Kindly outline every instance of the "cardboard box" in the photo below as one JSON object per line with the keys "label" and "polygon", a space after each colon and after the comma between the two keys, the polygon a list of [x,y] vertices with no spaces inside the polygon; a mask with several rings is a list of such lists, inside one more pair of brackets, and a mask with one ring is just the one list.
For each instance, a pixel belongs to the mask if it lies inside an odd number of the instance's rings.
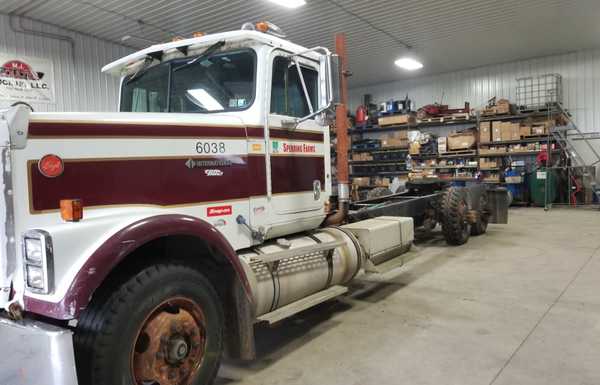
{"label": "cardboard box", "polygon": [[502,141],[502,133],[501,135],[502,127],[502,122],[500,121],[493,121],[492,124],[492,142]]}
{"label": "cardboard box", "polygon": [[480,169],[484,170],[486,169],[497,168],[497,161],[492,159],[486,158],[480,158],[479,165]]}
{"label": "cardboard box", "polygon": [[375,185],[379,187],[388,187],[390,184],[390,178],[384,177],[377,177],[375,180]]}
{"label": "cardboard box", "polygon": [[355,161],[369,161],[373,160],[373,158],[371,154],[369,153],[353,153],[352,156],[352,160]]}
{"label": "cardboard box", "polygon": [[399,139],[408,139],[408,131],[407,129],[403,129],[403,130],[394,131],[390,136],[391,137]]}
{"label": "cardboard box", "polygon": [[540,125],[536,124],[531,127],[531,135],[544,135],[546,132],[546,125]]}
{"label": "cardboard box", "polygon": [[510,127],[511,136],[511,140],[520,140],[520,124],[518,123],[511,123],[511,129]]}
{"label": "cardboard box", "polygon": [[447,140],[447,146],[449,150],[457,150],[470,149],[475,143],[475,136],[473,132],[464,132],[462,133],[456,133],[448,135]]}
{"label": "cardboard box", "polygon": [[438,137],[437,141],[438,153],[442,153],[447,152],[447,138],[445,137]]}
{"label": "cardboard box", "polygon": [[507,122],[503,122],[501,125],[501,141],[519,140],[520,138],[520,128],[519,123]]}
{"label": "cardboard box", "polygon": [[500,147],[481,148],[479,152],[482,155],[497,154],[502,153],[506,153],[506,147],[502,146],[498,146]]}
{"label": "cardboard box", "polygon": [[491,140],[491,122],[487,121],[489,122],[480,122],[479,129],[479,137],[480,143],[489,143]]}
{"label": "cardboard box", "polygon": [[394,115],[379,117],[378,122],[380,126],[398,125],[405,124],[415,124],[415,119],[414,115],[408,114],[400,114],[398,115]]}
{"label": "cardboard box", "polygon": [[496,103],[495,110],[497,115],[498,114],[506,114],[510,113],[510,103],[508,99],[499,99]]}
{"label": "cardboard box", "polygon": [[520,132],[520,136],[522,137],[526,137],[531,135],[531,126],[529,125],[522,125],[519,130]]}
{"label": "cardboard box", "polygon": [[418,142],[411,142],[409,145],[409,154],[414,155],[418,155],[420,152],[420,143]]}
{"label": "cardboard box", "polygon": [[370,178],[368,177],[356,177],[352,178],[352,184],[356,186],[365,187],[370,185]]}
{"label": "cardboard box", "polygon": [[386,148],[394,147],[403,148],[408,148],[408,139],[402,139],[392,136],[390,136],[381,140],[381,147]]}

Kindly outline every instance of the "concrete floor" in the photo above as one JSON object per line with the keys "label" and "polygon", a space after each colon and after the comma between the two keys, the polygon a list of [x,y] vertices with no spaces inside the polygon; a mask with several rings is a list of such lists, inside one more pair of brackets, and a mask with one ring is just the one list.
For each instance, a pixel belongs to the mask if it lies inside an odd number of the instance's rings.
{"label": "concrete floor", "polygon": [[465,246],[447,248],[440,238],[419,243],[417,247],[420,256],[406,265],[393,279],[386,283],[365,277],[354,282],[348,295],[305,312],[274,327],[257,329],[259,359],[249,364],[224,363],[217,380],[218,384],[272,385],[277,384],[377,385],[398,384],[491,385],[554,384],[585,385],[600,384],[600,212],[558,209],[548,212],[535,208],[511,209],[509,226],[491,225],[485,235],[471,238]]}

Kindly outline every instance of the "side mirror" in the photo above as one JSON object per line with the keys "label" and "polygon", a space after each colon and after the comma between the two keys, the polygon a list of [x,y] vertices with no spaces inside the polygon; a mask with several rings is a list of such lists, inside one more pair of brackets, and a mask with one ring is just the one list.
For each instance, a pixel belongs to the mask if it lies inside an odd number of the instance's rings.
{"label": "side mirror", "polygon": [[331,73],[330,80],[331,97],[330,102],[333,107],[341,103],[341,81],[342,71],[340,59],[337,54],[328,55],[330,72]]}

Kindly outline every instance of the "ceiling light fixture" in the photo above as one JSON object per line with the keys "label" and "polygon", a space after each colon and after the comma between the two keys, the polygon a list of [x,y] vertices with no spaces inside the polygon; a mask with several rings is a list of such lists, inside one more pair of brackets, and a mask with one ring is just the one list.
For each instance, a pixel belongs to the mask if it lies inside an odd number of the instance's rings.
{"label": "ceiling light fixture", "polygon": [[423,68],[423,64],[417,60],[413,58],[407,57],[403,57],[398,59],[394,62],[396,66],[406,70],[411,71],[417,70]]}
{"label": "ceiling light fixture", "polygon": [[306,0],[267,0],[273,3],[277,4],[290,9],[297,8],[306,4]]}

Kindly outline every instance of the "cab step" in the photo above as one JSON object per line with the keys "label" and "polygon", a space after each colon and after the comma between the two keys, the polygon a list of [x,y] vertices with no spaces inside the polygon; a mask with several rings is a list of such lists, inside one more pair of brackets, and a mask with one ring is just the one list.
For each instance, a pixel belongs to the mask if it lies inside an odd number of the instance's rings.
{"label": "cab step", "polygon": [[257,322],[266,322],[270,325],[274,324],[311,307],[341,295],[347,292],[348,288],[344,286],[335,285],[292,303],[291,303],[273,311],[257,317]]}

